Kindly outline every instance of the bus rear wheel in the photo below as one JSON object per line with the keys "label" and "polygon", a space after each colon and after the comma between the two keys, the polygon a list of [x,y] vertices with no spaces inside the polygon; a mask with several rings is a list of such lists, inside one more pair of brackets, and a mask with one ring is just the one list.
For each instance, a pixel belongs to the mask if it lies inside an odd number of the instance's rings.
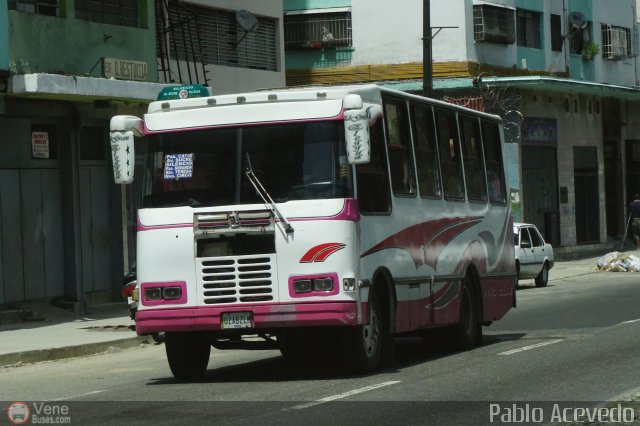
{"label": "bus rear wheel", "polygon": [[166,333],[165,340],[165,346],[167,358],[171,371],[175,378],[179,380],[194,380],[201,379],[204,375],[208,365],[211,347],[211,343],[203,333],[191,332],[184,332],[182,333]]}
{"label": "bus rear wheel", "polygon": [[461,293],[460,308],[460,320],[458,324],[452,328],[449,337],[449,341],[452,348],[456,350],[468,350],[480,344],[482,337],[482,328],[479,316],[479,312],[477,300],[477,295],[472,284],[473,278],[468,274],[466,275]]}

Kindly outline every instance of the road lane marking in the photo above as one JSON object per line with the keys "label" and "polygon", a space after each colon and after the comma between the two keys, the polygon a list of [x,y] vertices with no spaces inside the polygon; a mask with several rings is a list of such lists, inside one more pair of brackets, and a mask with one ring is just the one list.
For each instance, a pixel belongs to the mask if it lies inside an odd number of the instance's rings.
{"label": "road lane marking", "polygon": [[564,339],[557,339],[555,340],[554,340],[543,342],[537,344],[526,346],[521,348],[515,349],[500,353],[497,355],[510,355],[528,350],[537,348],[553,344],[561,341]]}
{"label": "road lane marking", "polygon": [[344,398],[354,395],[377,389],[388,386],[396,384],[402,381],[389,381],[353,390],[343,393],[327,397],[314,401],[303,404],[297,405],[288,409],[303,409]]}
{"label": "road lane marking", "polygon": [[97,390],[95,391],[91,391],[87,392],[77,395],[68,397],[52,399],[48,401],[61,401],[79,398],[100,393],[107,392],[106,390]]}
{"label": "road lane marking", "polygon": [[630,320],[621,322],[621,324],[627,324],[631,323],[640,322],[640,319],[633,319],[635,320]]}

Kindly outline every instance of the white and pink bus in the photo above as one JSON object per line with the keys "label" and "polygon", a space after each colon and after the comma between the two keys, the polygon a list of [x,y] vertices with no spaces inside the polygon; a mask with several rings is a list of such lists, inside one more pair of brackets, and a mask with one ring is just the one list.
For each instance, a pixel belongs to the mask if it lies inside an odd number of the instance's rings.
{"label": "white and pink bus", "polygon": [[515,268],[510,207],[506,189],[502,152],[503,134],[499,117],[370,84],[362,85],[273,90],[252,93],[155,101],[143,118],[119,115],[111,119],[111,139],[116,183],[129,183],[133,180],[134,144],[138,155],[144,155],[144,172],[138,177],[145,196],[137,213],[137,309],[135,320],[138,335],[166,332],[166,352],[171,371],[178,379],[193,379],[205,374],[213,348],[279,348],[284,356],[315,364],[345,362],[358,371],[370,371],[392,359],[394,336],[426,333],[437,328],[452,346],[464,350],[480,343],[483,326],[501,318],[515,303]]}

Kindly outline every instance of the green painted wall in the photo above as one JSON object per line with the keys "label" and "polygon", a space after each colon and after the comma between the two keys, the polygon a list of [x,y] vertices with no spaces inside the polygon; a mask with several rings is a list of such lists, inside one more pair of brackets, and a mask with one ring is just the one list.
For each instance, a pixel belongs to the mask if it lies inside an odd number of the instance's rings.
{"label": "green painted wall", "polygon": [[[584,61],[581,54],[569,54],[569,70],[570,78],[580,80],[593,81],[595,77],[595,67],[592,61]],[[568,5],[568,12],[578,11],[585,15],[586,19],[589,21],[593,21],[592,6],[592,0],[569,0]],[[593,38],[593,29],[590,24],[589,29]]]}
{"label": "green painted wall", "polygon": [[517,55],[518,61],[517,63],[520,68],[522,63],[522,59],[526,59],[527,63],[527,68],[530,70],[546,70],[546,66],[544,46],[546,42],[543,38],[542,43],[542,48],[538,49],[518,46]]}
{"label": "green painted wall", "polygon": [[9,70],[8,39],[8,30],[9,26],[8,21],[8,8],[6,0],[0,0],[0,70]]}
{"label": "green painted wall", "polygon": [[532,11],[543,12],[544,8],[544,5],[542,1],[538,0],[517,0],[516,3],[516,7],[519,9],[524,9]]}
{"label": "green painted wall", "polygon": [[[543,19],[541,18],[540,26],[541,48],[539,49],[518,46],[517,55],[518,67],[520,67],[522,63],[522,59],[526,59],[527,63],[527,68],[530,70],[545,70],[546,66],[545,55],[544,51],[545,47],[548,43],[546,39],[544,29],[545,23]],[[542,1],[538,0],[516,0],[516,8],[542,13],[544,12],[544,5]]]}
{"label": "green painted wall", "polygon": [[[14,73],[60,73],[82,75],[101,76],[101,66],[95,64],[103,57],[107,57],[146,62],[148,66],[148,79],[153,82],[157,80],[157,67],[156,63],[154,2],[140,1],[140,11],[142,28],[137,28],[97,23],[74,18],[73,1],[61,2],[61,17],[50,17],[8,10],[8,65]],[[0,13],[0,26],[3,10],[6,14],[6,0],[0,0],[5,6]]]}
{"label": "green painted wall", "polygon": [[592,0],[569,0],[568,5],[568,12],[578,11],[583,13],[588,20],[592,21]]}
{"label": "green painted wall", "polygon": [[595,81],[595,65],[593,60],[584,60],[581,55],[571,54],[569,59],[570,63],[569,70],[570,68],[569,77],[572,79],[587,81]]}
{"label": "green painted wall", "polygon": [[321,8],[344,7],[351,7],[351,0],[283,0],[283,7],[284,11],[296,10],[315,9]]}

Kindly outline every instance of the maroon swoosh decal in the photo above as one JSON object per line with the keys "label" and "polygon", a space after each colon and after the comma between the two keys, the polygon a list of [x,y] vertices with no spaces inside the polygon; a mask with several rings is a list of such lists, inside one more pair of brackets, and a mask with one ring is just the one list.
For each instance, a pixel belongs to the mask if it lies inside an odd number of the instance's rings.
{"label": "maroon swoosh decal", "polygon": [[346,244],[333,242],[335,243],[326,243],[315,246],[310,249],[303,255],[299,261],[300,263],[323,262],[332,254],[344,248]]}
{"label": "maroon swoosh decal", "polygon": [[391,248],[403,249],[409,253],[414,262],[416,269],[425,263],[435,268],[439,257],[442,251],[451,240],[464,231],[481,221],[482,217],[473,217],[469,218],[444,218],[422,223],[406,228],[382,241],[371,248],[360,256],[364,257],[375,252]]}

